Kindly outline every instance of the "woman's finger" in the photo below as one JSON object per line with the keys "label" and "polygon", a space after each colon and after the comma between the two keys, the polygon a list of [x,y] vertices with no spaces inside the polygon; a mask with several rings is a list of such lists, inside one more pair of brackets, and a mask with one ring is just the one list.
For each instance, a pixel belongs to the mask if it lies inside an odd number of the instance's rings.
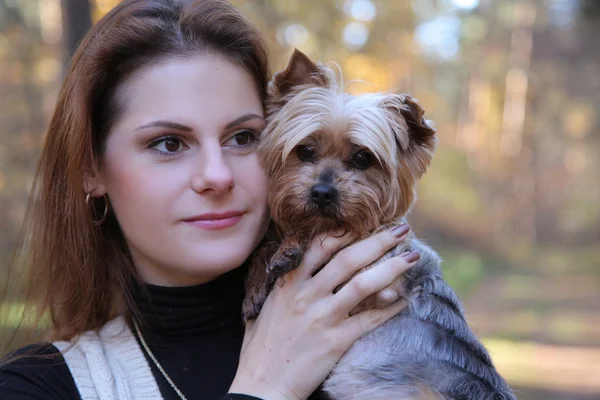
{"label": "woman's finger", "polygon": [[312,241],[304,255],[301,263],[297,270],[303,279],[310,279],[324,264],[328,262],[335,253],[354,241],[356,237],[349,233],[341,231],[342,232],[330,232],[317,235]]}
{"label": "woman's finger", "polygon": [[404,279],[402,275],[393,282],[388,286],[375,294],[374,305],[375,308],[382,308],[386,307],[390,305],[400,298],[404,284]]}
{"label": "woman's finger", "polygon": [[369,265],[374,262],[393,247],[399,244],[407,235],[410,230],[409,224],[402,224],[398,226],[378,233],[366,239],[360,241],[342,250],[314,277],[315,287],[324,292],[331,293],[341,284],[345,282],[361,269]]}
{"label": "woman's finger", "polygon": [[369,309],[352,316],[341,323],[338,329],[344,334],[340,336],[352,343],[390,319],[395,316],[407,307],[408,303],[406,299],[402,298],[388,307],[381,309]]}
{"label": "woman's finger", "polygon": [[349,315],[347,314],[366,298],[386,288],[407,270],[415,264],[419,258],[419,253],[413,252],[407,252],[402,254],[388,259],[356,275],[335,294],[332,298],[333,303],[332,307],[344,315]]}

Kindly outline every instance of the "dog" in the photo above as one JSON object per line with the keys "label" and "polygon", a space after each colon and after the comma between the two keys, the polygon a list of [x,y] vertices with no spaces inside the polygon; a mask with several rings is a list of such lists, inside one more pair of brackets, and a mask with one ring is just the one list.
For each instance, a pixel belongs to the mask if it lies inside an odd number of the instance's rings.
{"label": "dog", "polygon": [[[266,108],[267,124],[258,144],[258,153],[269,182],[269,202],[274,227],[254,256],[246,284],[247,293],[243,307],[245,321],[255,318],[278,278],[298,266],[312,238],[335,229],[344,229],[361,239],[403,222],[416,198],[415,187],[431,162],[437,142],[436,132],[431,122],[424,118],[424,110],[412,96],[386,93],[375,93],[353,96],[340,90],[334,70],[320,63],[315,63],[296,49],[286,69],[275,74],[269,84]],[[397,281],[398,289],[408,305],[402,312],[360,339],[345,353],[322,386],[323,391],[333,400],[395,399],[513,400],[517,398],[495,368],[487,351],[468,326],[459,298],[442,278],[441,260],[435,251],[416,238],[411,233],[404,241],[379,259],[378,263],[407,251],[418,251],[420,260]]]}

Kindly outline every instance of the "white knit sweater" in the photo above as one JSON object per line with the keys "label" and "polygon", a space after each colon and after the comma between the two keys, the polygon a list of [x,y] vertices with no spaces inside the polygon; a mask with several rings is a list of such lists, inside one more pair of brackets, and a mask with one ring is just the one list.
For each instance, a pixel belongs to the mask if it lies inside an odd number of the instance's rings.
{"label": "white knit sweater", "polygon": [[139,400],[162,399],[158,386],[154,378],[149,365],[138,343],[122,317],[118,317],[108,323],[98,332],[87,332],[83,334],[74,342],[67,342],[61,341],[53,343],[62,354],[74,379],[82,400]]}

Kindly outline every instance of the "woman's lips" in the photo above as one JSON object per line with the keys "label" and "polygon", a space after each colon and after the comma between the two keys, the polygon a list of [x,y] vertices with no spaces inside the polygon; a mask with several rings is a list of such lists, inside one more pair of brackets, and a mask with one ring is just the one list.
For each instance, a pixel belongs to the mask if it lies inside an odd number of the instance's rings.
{"label": "woman's lips", "polygon": [[200,228],[214,230],[227,228],[236,225],[242,218],[245,212],[235,211],[228,211],[230,212],[204,214],[199,216],[184,220],[186,223]]}

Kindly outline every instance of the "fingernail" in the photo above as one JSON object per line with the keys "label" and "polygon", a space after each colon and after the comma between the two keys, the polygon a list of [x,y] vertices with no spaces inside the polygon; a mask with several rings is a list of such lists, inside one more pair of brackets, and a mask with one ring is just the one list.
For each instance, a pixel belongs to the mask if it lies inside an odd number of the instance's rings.
{"label": "fingernail", "polygon": [[399,238],[403,236],[409,232],[410,231],[410,227],[408,224],[404,223],[392,229],[392,233],[393,233],[395,237]]}
{"label": "fingernail", "polygon": [[406,252],[401,255],[408,263],[413,263],[419,260],[421,256],[419,252],[413,251],[411,252]]}

